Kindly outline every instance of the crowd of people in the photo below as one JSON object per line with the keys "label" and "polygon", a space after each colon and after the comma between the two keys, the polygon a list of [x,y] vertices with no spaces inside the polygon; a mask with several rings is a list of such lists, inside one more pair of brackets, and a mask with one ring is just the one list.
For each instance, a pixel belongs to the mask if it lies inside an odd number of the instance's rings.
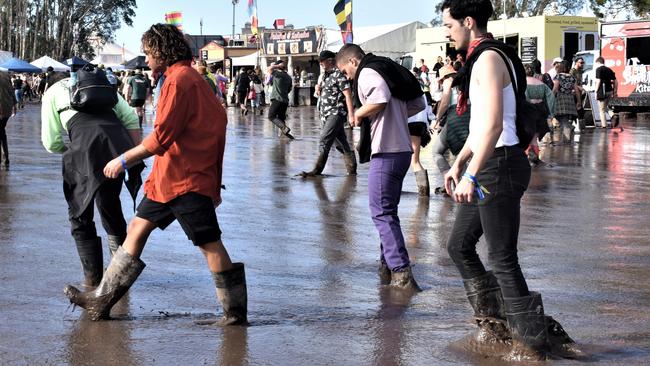
{"label": "crowd of people", "polygon": [[[531,164],[539,160],[538,141],[554,131],[553,120],[562,128],[559,143],[572,143],[573,122],[580,116],[584,94],[581,58],[570,71],[562,59],[554,60],[553,69],[542,75],[539,61],[524,66],[515,51],[487,33],[487,23],[494,10],[489,0],[445,0],[441,5],[444,27],[459,53],[438,58],[432,70],[420,59],[420,66],[409,70],[389,59],[364,52],[357,44],[345,44],[338,53],[324,51],[317,57],[323,72],[316,89],[321,130],[314,168],[297,174],[307,180],[322,175],[333,145],[343,156],[347,175],[357,175],[357,163],[368,163],[368,207],[379,237],[379,283],[410,297],[422,291],[412,272],[398,214],[403,181],[410,168],[414,172],[420,196],[430,195],[428,173],[419,160],[420,149],[432,142],[435,161],[443,182],[434,192],[447,195],[459,204],[447,249],[462,278],[479,333],[471,340],[478,346],[496,343],[509,345],[506,360],[540,360],[552,355],[573,358],[584,355],[556,320],[545,313],[540,293],[530,290],[517,259],[520,202],[531,178]],[[204,255],[225,315],[211,323],[240,326],[248,323],[245,265],[233,261],[221,238],[215,207],[219,205],[225,144],[228,79],[216,67],[193,61],[188,43],[176,26],[155,24],[142,36],[142,43],[151,76],[141,70],[117,73],[107,67],[73,68],[73,78],[56,78],[51,72],[33,77],[14,76],[9,86],[14,90],[12,108],[0,104],[4,157],[8,165],[4,125],[30,89],[41,100],[42,142],[47,152],[63,154],[63,181],[71,228],[83,269],[85,289],[67,285],[64,292],[71,302],[85,309],[93,320],[109,319],[112,306],[126,293],[146,266],[140,258],[151,232],[178,220],[187,237]],[[267,98],[270,102],[267,118],[286,138],[293,139],[286,118],[293,81],[280,59],[269,66],[264,75],[261,69],[242,69],[233,79],[235,105],[241,118],[251,112],[262,115]],[[111,102],[103,100],[91,110],[77,105],[71,94],[83,74],[101,76],[112,88]],[[119,197],[124,181],[134,200],[142,183],[143,159],[156,156],[135,216],[127,226]],[[615,77],[599,58],[597,91],[603,116],[607,107],[607,99],[616,94]],[[547,123],[528,136],[517,106],[526,100],[537,105]],[[101,240],[96,231],[93,215],[96,204],[107,236],[112,260],[104,271]],[[144,107],[151,96],[156,119],[151,133],[143,138]],[[349,126],[359,127],[358,158],[344,129]],[[484,236],[491,270],[480,260],[475,247]],[[61,136],[65,130],[71,138],[66,145]],[[450,162],[447,151],[456,157]]]}

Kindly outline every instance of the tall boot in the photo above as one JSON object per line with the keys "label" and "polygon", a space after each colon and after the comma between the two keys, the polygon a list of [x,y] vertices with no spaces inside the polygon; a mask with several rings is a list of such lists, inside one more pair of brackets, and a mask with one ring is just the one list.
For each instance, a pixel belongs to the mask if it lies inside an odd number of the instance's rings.
{"label": "tall boot", "polygon": [[114,256],[118,248],[121,247],[125,239],[125,236],[108,235],[108,244],[111,255],[112,256]]}
{"label": "tall boot", "polygon": [[419,286],[415,280],[413,276],[411,267],[409,266],[398,272],[392,272],[390,286],[400,289],[415,292],[421,292],[422,290]]}
{"label": "tall boot", "polygon": [[244,263],[233,263],[233,267],[230,270],[222,272],[213,272],[212,275],[216,286],[217,296],[223,307],[223,317],[216,323],[219,325],[247,325],[247,293]]}
{"label": "tall boot", "polygon": [[344,153],[344,161],[346,169],[348,175],[356,175],[357,173],[357,165],[356,156],[354,151],[351,151]]}
{"label": "tall boot", "polygon": [[505,358],[509,361],[535,361],[546,360],[549,349],[548,336],[548,319],[544,314],[542,299],[540,294],[535,292],[530,292],[529,296],[514,298],[504,298],[505,312],[506,317],[512,336],[512,350]]}
{"label": "tall boot", "polygon": [[138,116],[139,126],[141,130],[143,126],[143,116]]}
{"label": "tall boot", "polygon": [[497,280],[492,271],[488,271],[484,275],[463,281],[468,300],[474,311],[474,317],[479,330],[476,336],[476,341],[480,343],[488,343],[505,342],[510,340],[511,336],[505,320],[505,311],[502,294]]}
{"label": "tall boot", "polygon": [[419,196],[424,197],[429,197],[430,195],[430,188],[427,170],[423,169],[422,170],[415,172],[416,182],[418,188],[418,192]]}
{"label": "tall boot", "polygon": [[96,238],[85,240],[77,240],[76,243],[77,250],[80,258],[85,278],[83,285],[87,287],[95,287],[101,282],[103,271],[103,256],[101,240],[98,236]]}
{"label": "tall boot", "polygon": [[328,155],[321,152],[318,157],[315,165],[312,171],[304,171],[298,174],[304,178],[319,176],[321,175],[324,168],[328,159]]}
{"label": "tall boot", "polygon": [[565,144],[571,144],[573,141],[573,127],[563,127],[562,129],[563,134],[562,136],[564,145]]}
{"label": "tall boot", "polygon": [[98,287],[93,291],[81,292],[76,288],[69,285],[65,287],[64,292],[71,302],[85,309],[89,317],[93,320],[108,319],[112,306],[116,304],[128,290],[138,277],[146,265],[139,259],[133,257],[120,246],[111,261]]}
{"label": "tall boot", "polygon": [[380,281],[380,285],[389,285],[391,282],[392,277],[392,273],[390,269],[387,265],[383,260],[380,260],[380,264],[378,269],[378,273]]}
{"label": "tall boot", "polygon": [[284,135],[291,139],[295,139],[294,138],[290,133],[290,129],[286,124],[285,122],[278,118],[275,118],[270,121],[279,128]]}

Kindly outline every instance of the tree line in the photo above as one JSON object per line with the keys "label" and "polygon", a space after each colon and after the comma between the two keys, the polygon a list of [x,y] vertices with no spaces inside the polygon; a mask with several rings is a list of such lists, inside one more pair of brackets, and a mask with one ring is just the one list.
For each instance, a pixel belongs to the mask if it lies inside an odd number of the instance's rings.
{"label": "tree line", "polygon": [[74,55],[89,58],[94,58],[93,47],[100,43],[111,39],[122,24],[132,25],[137,0],[0,0],[0,50],[11,51],[18,58],[30,60],[46,55],[61,61]]}

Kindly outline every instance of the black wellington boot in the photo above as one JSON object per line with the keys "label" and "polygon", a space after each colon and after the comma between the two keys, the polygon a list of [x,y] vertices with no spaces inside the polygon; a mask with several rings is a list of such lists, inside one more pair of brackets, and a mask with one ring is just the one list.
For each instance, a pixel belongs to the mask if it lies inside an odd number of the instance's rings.
{"label": "black wellington boot", "polygon": [[419,171],[415,172],[416,182],[418,188],[418,192],[419,196],[424,197],[429,197],[430,195],[430,188],[427,170],[424,169]]}
{"label": "black wellington boot", "polygon": [[223,307],[223,317],[215,323],[222,326],[235,325],[247,325],[247,293],[244,263],[233,263],[233,267],[228,271],[212,273],[216,288],[217,296]]}
{"label": "black wellington boot", "polygon": [[506,317],[512,336],[512,347],[511,352],[504,358],[509,361],[541,361],[547,359],[549,350],[548,335],[548,319],[544,314],[542,299],[540,294],[536,292],[530,292],[529,296],[514,298],[504,298]]}
{"label": "black wellington boot", "polygon": [[298,174],[300,176],[304,178],[314,177],[322,175],[321,174],[324,169],[328,159],[328,155],[321,153],[320,153],[318,157],[314,167],[313,170],[309,171],[304,171]]}
{"label": "black wellington boot", "polygon": [[85,287],[92,288],[96,287],[101,281],[103,273],[103,256],[101,239],[98,237],[92,239],[76,241],[76,246],[81,262],[85,278],[83,284]]}
{"label": "black wellington boot", "polygon": [[344,161],[346,169],[348,175],[356,175],[357,173],[357,163],[356,156],[354,151],[351,151],[344,153]]}
{"label": "black wellington boot", "polygon": [[85,309],[92,320],[108,319],[112,306],[116,304],[128,290],[132,285],[145,267],[145,264],[139,259],[133,257],[121,247],[119,247],[112,259],[98,287],[93,291],[82,292],[70,285],[66,286],[64,292],[71,302]]}
{"label": "black wellington boot", "polygon": [[474,340],[480,343],[501,343],[510,341],[511,335],[506,322],[505,313],[505,309],[501,292],[498,282],[492,271],[488,271],[484,275],[463,281],[468,300],[474,311],[474,317],[479,330]]}
{"label": "black wellington boot", "polygon": [[409,266],[398,272],[392,272],[390,286],[398,289],[410,291],[415,292],[421,292],[422,290],[419,286],[415,280],[413,276],[411,267]]}
{"label": "black wellington boot", "polygon": [[125,239],[125,236],[112,235],[108,235],[108,244],[111,255],[112,256],[114,256],[118,248],[121,247]]}

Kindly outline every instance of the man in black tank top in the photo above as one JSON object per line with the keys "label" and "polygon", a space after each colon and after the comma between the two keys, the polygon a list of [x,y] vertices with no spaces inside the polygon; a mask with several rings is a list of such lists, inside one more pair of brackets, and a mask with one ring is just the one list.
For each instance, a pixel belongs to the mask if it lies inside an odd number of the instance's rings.
{"label": "man in black tank top", "polygon": [[[459,270],[480,331],[472,341],[479,350],[482,344],[499,342],[512,345],[507,355],[498,355],[508,360],[545,360],[549,353],[572,358],[581,354],[559,324],[550,317],[544,315],[540,293],[529,291],[517,259],[517,242],[520,218],[520,202],[530,180],[531,168],[517,137],[515,119],[507,113],[517,107],[503,107],[503,100],[512,100],[508,86],[512,83],[517,91],[525,90],[526,83],[522,65],[514,50],[493,39],[487,31],[487,22],[493,11],[491,0],[445,0],[442,5],[443,21],[448,36],[458,50],[467,50],[467,62],[454,81],[461,91],[457,112],[463,112],[467,107],[470,87],[479,89],[471,92],[485,100],[472,100],[472,105],[481,111],[472,111],[469,136],[454,164],[445,177],[445,190],[459,205],[456,218],[448,243],[448,252]],[[483,234],[487,245],[488,260],[493,271],[487,271],[476,251],[476,245]],[[520,100],[522,93],[515,92],[516,101]],[[487,352],[494,352],[495,347],[487,347]],[[508,66],[515,70],[512,78]]]}

